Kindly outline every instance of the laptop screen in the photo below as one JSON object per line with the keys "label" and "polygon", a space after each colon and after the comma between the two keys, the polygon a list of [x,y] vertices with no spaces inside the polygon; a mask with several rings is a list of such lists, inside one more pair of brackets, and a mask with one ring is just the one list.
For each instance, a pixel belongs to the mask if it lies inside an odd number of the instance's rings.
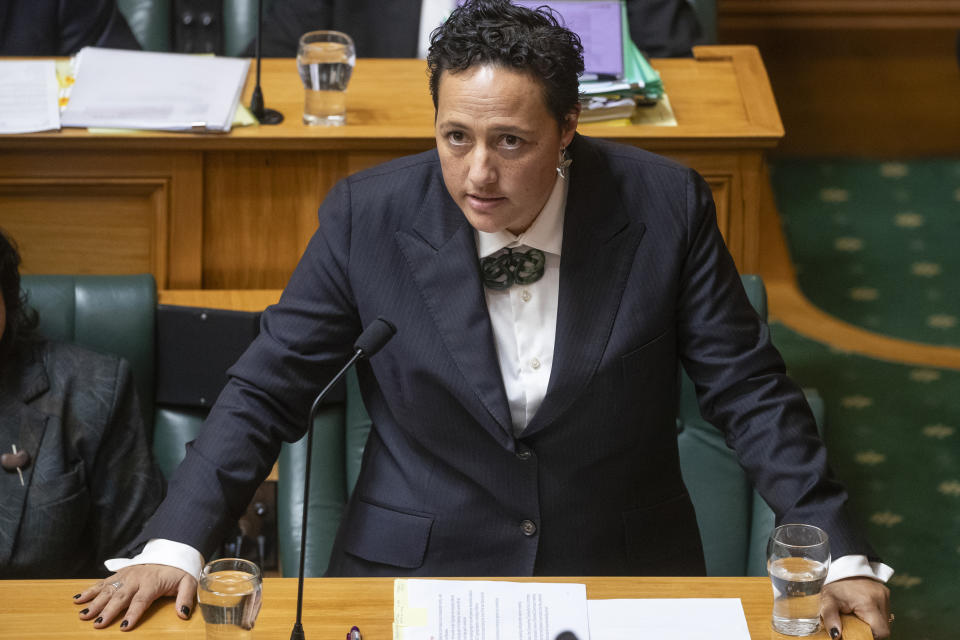
{"label": "laptop screen", "polygon": [[621,4],[620,0],[514,0],[514,4],[533,9],[545,5],[555,10],[562,18],[561,22],[568,28],[579,35],[584,49],[585,74],[612,76],[618,79],[622,77],[624,72],[622,19]]}

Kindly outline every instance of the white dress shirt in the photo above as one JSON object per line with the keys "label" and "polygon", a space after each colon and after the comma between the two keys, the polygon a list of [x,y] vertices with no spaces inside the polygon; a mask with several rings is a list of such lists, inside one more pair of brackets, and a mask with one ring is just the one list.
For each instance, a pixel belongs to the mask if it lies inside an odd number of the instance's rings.
{"label": "white dress shirt", "polygon": [[418,58],[426,58],[430,43],[430,35],[432,31],[443,23],[452,11],[458,4],[457,0],[422,0],[419,25],[418,54]]}
{"label": "white dress shirt", "polygon": [[[501,290],[484,289],[492,327],[496,350],[510,410],[514,434],[518,438],[544,400],[552,368],[558,305],[561,251],[568,181],[558,178],[544,208],[526,231],[518,236],[506,230],[495,233],[475,231],[478,258],[487,257],[504,248],[526,247],[539,249],[545,253],[546,263],[543,278],[529,285],[517,285]],[[203,556],[191,546],[163,539],[152,539],[145,546],[142,552],[133,559],[111,559],[104,563],[111,572],[129,565],[152,563],[177,567],[198,578],[204,562]],[[865,555],[849,555],[833,559],[828,571],[827,583],[850,577],[868,577],[885,582],[893,575],[893,569],[882,563],[869,561]]]}

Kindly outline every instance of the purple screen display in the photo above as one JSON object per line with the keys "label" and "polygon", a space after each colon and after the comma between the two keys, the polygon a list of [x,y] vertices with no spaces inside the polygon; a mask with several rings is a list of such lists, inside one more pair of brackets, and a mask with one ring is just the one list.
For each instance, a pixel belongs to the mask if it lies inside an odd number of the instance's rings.
{"label": "purple screen display", "polygon": [[619,0],[513,0],[516,5],[531,8],[547,5],[561,15],[565,26],[580,36],[584,49],[585,74],[609,74],[621,77],[623,73],[623,51],[621,13],[621,5]]}

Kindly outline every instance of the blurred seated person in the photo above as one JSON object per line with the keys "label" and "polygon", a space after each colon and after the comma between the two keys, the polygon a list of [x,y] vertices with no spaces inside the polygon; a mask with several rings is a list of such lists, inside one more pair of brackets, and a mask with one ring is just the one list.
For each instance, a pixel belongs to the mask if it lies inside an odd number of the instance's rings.
{"label": "blurred seated person", "polygon": [[93,46],[122,49],[141,49],[127,22],[118,9],[115,0],[4,0],[0,5],[0,55],[11,56],[67,56],[75,54],[84,46]]}
{"label": "blurred seated person", "polygon": [[57,578],[104,576],[103,561],[125,550],[163,498],[164,484],[151,456],[129,365],[121,359],[88,351],[74,345],[48,341],[36,334],[37,315],[26,306],[26,296],[20,291],[19,254],[10,240],[0,231],[0,454],[0,578]]}
{"label": "blurred seated person", "polygon": [[[431,31],[440,24],[457,4],[457,0],[299,0],[280,0],[272,3],[265,11],[262,33],[261,55],[265,57],[296,57],[300,35],[311,30],[330,29],[345,32],[354,40],[358,57],[385,58],[425,58]],[[701,30],[694,11],[688,0],[626,0],[631,39],[649,57],[691,56],[692,46],[701,42]],[[245,52],[251,56],[255,54],[253,42]]]}

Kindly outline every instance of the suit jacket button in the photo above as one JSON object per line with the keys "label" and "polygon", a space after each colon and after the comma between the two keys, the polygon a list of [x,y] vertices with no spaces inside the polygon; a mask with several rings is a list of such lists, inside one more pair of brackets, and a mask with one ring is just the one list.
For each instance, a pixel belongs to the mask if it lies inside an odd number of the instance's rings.
{"label": "suit jacket button", "polygon": [[521,450],[516,453],[517,458],[521,460],[526,460],[530,458],[532,453],[528,450]]}
{"label": "suit jacket button", "polygon": [[525,536],[531,536],[535,534],[537,530],[536,524],[528,519],[521,522],[521,528]]}

